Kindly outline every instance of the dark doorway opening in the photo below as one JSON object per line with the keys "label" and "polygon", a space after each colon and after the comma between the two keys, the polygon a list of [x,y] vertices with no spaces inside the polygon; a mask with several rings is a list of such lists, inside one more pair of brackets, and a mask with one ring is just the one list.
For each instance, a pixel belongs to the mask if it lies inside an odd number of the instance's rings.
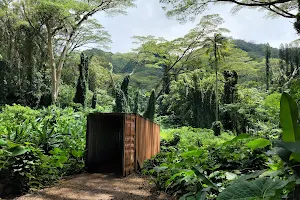
{"label": "dark doorway opening", "polygon": [[124,115],[90,115],[87,126],[88,131],[87,140],[87,147],[88,145],[86,165],[88,173],[89,172],[115,173],[116,175],[122,174],[123,150],[123,139],[124,119]]}

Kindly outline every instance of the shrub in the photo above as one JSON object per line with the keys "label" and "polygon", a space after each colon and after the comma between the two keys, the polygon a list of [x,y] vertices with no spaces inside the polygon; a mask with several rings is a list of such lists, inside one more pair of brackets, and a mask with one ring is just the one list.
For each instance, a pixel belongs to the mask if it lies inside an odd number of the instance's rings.
{"label": "shrub", "polygon": [[5,195],[13,193],[18,194],[25,192],[31,188],[38,188],[50,184],[60,178],[61,176],[76,173],[82,171],[84,164],[83,158],[85,146],[85,136],[86,118],[84,113],[80,112],[76,112],[71,108],[67,108],[63,109],[53,106],[39,110],[33,110],[27,107],[23,107],[18,105],[12,106],[5,106],[0,114],[0,190],[1,198]]}

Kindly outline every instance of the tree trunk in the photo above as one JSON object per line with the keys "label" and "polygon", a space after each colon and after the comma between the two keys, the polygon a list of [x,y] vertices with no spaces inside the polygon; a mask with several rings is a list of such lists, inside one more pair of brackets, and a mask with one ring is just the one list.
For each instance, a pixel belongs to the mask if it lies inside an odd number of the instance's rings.
{"label": "tree trunk", "polygon": [[266,91],[269,91],[269,86],[270,72],[269,60],[267,57],[266,64]]}
{"label": "tree trunk", "polygon": [[214,49],[215,65],[216,83],[215,81],[215,97],[216,105],[215,116],[217,122],[219,119],[219,108],[218,93],[218,67],[217,52],[217,45],[215,40]]}
{"label": "tree trunk", "polygon": [[52,104],[55,104],[57,100],[58,95],[57,84],[57,75],[55,63],[54,55],[52,35],[51,31],[52,31],[50,26],[51,25],[47,24],[47,33],[48,31],[47,38],[47,44],[49,59],[49,63],[51,70],[51,76],[52,80],[51,91]]}
{"label": "tree trunk", "polygon": [[52,78],[52,90],[51,88],[52,94],[51,93],[52,99],[52,104],[55,104],[57,101],[58,96],[59,92],[60,81],[61,77],[62,70],[67,53],[70,43],[73,37],[75,31],[74,31],[70,34],[69,38],[66,43],[64,47],[62,52],[61,52],[57,66],[56,66],[55,62],[53,46],[53,36],[51,31],[52,31],[50,26],[48,23],[47,27],[48,37],[48,42],[47,44],[48,46],[49,62],[51,70]]}

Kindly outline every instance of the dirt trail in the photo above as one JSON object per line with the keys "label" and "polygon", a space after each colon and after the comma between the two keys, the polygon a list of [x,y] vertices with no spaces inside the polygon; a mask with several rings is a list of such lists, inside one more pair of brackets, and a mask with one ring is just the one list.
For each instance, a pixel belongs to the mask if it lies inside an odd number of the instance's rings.
{"label": "dirt trail", "polygon": [[133,174],[123,178],[119,178],[113,175],[109,174],[80,174],[82,175],[77,175],[62,181],[54,187],[48,188],[32,194],[29,194],[15,199],[18,200],[145,200],[168,200],[173,199],[163,193],[155,192],[152,185],[150,185],[148,180],[138,175]]}

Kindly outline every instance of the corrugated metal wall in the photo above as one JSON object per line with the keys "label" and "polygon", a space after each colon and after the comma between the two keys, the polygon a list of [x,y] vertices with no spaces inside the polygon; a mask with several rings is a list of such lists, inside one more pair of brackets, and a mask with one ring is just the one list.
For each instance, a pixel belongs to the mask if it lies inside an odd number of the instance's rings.
{"label": "corrugated metal wall", "polygon": [[136,169],[143,166],[143,162],[148,159],[149,159],[158,153],[159,153],[160,149],[160,129],[159,125],[156,124],[138,115],[137,114],[136,121]]}

